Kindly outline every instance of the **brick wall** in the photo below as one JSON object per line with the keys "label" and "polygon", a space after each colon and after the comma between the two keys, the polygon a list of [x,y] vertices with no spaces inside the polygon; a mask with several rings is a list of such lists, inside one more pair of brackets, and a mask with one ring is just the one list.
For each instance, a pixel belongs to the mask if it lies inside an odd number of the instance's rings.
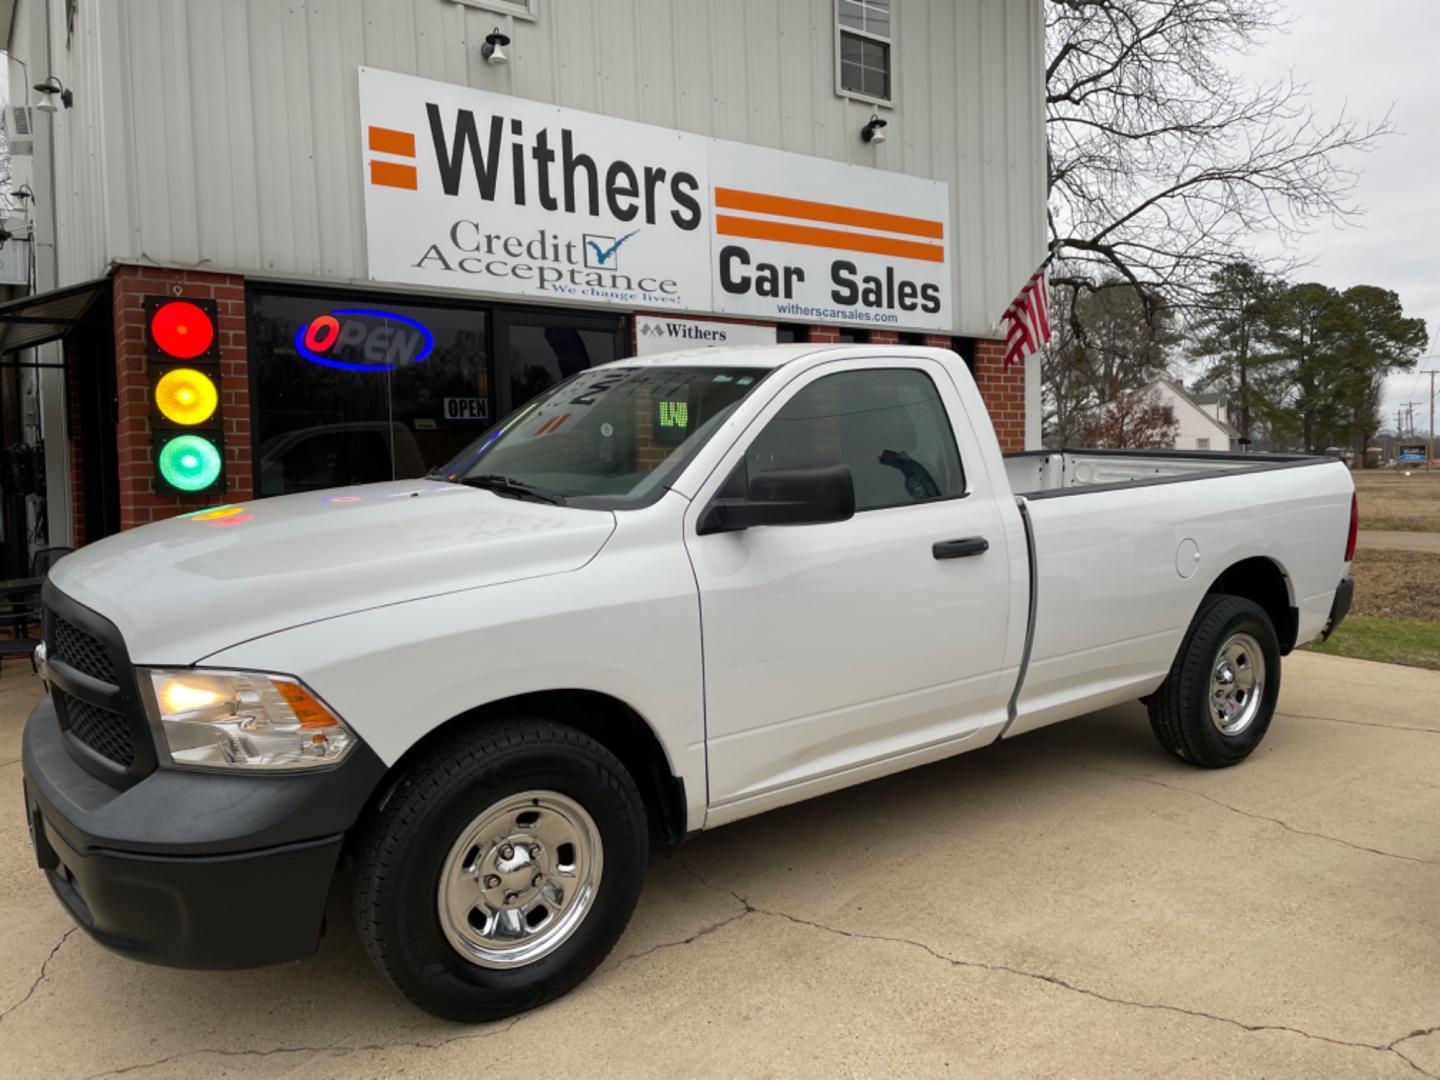
{"label": "brick wall", "polygon": [[975,376],[983,400],[992,420],[1002,452],[1022,451],[1025,447],[1025,365],[1017,363],[1007,368],[1004,364],[1005,346],[1003,340],[979,339],[976,344],[975,363]]}
{"label": "brick wall", "polygon": [[[252,498],[251,419],[243,276],[122,265],[112,279],[118,407],[117,434],[121,529],[126,529],[207,506]],[[220,370],[221,413],[224,418],[227,492],[187,496],[155,493],[151,412],[142,300],[147,295],[216,300],[221,353]]]}
{"label": "brick wall", "polygon": [[81,376],[79,358],[68,341],[65,345],[65,372],[68,421],[68,442],[70,469],[70,487],[72,530],[72,546],[79,547],[86,543],[84,488],[84,441],[82,437],[81,398],[80,394]]}

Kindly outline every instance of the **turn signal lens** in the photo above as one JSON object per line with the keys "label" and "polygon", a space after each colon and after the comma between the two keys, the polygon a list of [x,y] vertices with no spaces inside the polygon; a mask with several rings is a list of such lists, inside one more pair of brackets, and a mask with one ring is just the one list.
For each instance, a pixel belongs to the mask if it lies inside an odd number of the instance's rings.
{"label": "turn signal lens", "polygon": [[188,368],[174,368],[160,378],[155,387],[156,406],[164,417],[173,423],[184,425],[193,425],[201,423],[213,416],[218,404],[218,392],[214,382],[204,373]]}
{"label": "turn signal lens", "polygon": [[298,682],[275,682],[276,688],[293,712],[301,728],[307,729],[323,728],[332,725],[335,721],[332,715]]}
{"label": "turn signal lens", "polygon": [[219,451],[211,441],[196,435],[181,435],[165,443],[158,454],[158,468],[165,481],[178,490],[188,492],[203,491],[214,483],[220,475],[222,463]]}
{"label": "turn signal lens", "polygon": [[151,336],[156,346],[170,356],[182,359],[193,359],[208,351],[214,339],[214,327],[209,316],[198,305],[182,300],[173,300],[156,309],[150,324]]}

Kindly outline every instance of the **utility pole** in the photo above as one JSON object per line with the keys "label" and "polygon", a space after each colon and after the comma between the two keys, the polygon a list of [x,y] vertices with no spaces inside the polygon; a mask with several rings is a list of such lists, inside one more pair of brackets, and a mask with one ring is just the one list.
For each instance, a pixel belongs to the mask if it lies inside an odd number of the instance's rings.
{"label": "utility pole", "polygon": [[1430,408],[1427,449],[1426,472],[1430,472],[1432,468],[1432,462],[1435,456],[1435,383],[1436,371],[1432,369],[1429,373],[1430,377]]}

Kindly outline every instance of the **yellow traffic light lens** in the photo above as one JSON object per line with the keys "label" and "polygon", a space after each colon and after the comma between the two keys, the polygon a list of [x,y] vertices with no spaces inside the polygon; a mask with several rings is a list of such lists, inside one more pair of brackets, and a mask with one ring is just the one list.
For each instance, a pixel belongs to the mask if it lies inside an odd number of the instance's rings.
{"label": "yellow traffic light lens", "polygon": [[183,425],[194,425],[206,421],[215,413],[218,403],[218,392],[213,380],[201,372],[186,368],[177,368],[169,371],[160,378],[155,388],[156,404],[161,414],[170,422]]}

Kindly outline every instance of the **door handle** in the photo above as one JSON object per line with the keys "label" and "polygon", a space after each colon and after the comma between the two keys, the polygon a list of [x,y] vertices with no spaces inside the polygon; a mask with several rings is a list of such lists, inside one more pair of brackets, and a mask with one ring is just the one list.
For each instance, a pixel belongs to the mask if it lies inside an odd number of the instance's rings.
{"label": "door handle", "polygon": [[988,540],[982,537],[970,537],[937,542],[932,546],[932,552],[935,559],[939,560],[968,557],[982,554],[987,551],[989,547]]}

